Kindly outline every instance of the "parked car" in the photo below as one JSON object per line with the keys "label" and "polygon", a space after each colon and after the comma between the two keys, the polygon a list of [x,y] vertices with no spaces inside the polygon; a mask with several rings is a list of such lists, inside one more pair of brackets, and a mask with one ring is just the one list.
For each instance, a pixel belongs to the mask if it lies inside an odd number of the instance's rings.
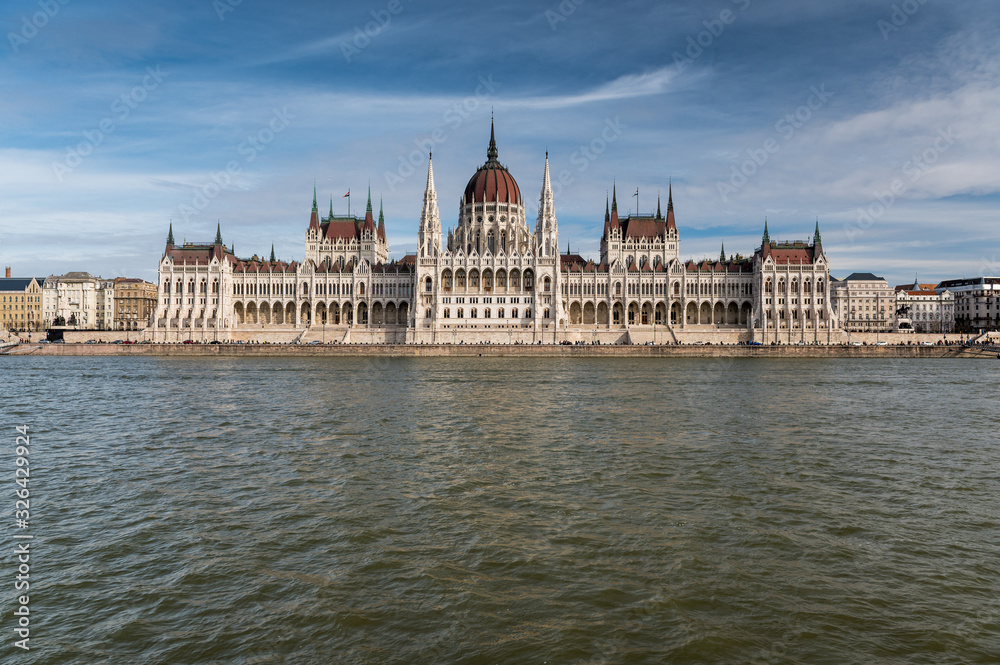
{"label": "parked car", "polygon": [[181,343],[186,344],[192,344],[196,343],[192,340],[188,339],[189,340],[185,340]]}
{"label": "parked car", "polygon": [[888,346],[888,342],[884,341],[879,341],[875,344],[878,346]]}

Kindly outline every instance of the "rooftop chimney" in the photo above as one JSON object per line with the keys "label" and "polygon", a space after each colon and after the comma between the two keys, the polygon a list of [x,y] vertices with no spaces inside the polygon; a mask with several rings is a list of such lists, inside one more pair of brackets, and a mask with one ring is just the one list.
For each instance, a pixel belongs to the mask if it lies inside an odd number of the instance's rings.
{"label": "rooftop chimney", "polygon": [[11,267],[6,267],[5,270],[5,277],[7,278],[11,278]]}

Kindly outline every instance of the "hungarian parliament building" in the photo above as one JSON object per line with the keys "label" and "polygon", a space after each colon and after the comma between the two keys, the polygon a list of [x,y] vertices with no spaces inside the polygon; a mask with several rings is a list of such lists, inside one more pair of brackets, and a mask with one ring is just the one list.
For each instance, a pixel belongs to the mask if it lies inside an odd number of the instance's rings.
{"label": "hungarian parliament building", "polygon": [[720,255],[717,260],[682,261],[671,186],[664,215],[658,200],[656,214],[619,216],[616,192],[606,204],[599,261],[560,251],[559,234],[546,154],[535,230],[529,228],[520,187],[500,158],[492,127],[486,160],[467,183],[459,205],[457,226],[443,233],[431,157],[428,163],[416,253],[391,261],[381,205],[376,219],[369,192],[365,217],[333,215],[321,216],[314,193],[302,261],[287,263],[271,257],[238,258],[224,243],[219,229],[212,244],[175,243],[171,224],[159,269],[159,300],[153,323],[153,342],[201,341],[383,343],[673,343],[705,338],[732,342],[829,343],[839,330],[830,300],[830,274],[817,223],[812,241],[771,241],[766,222],[760,247],[749,257]]}

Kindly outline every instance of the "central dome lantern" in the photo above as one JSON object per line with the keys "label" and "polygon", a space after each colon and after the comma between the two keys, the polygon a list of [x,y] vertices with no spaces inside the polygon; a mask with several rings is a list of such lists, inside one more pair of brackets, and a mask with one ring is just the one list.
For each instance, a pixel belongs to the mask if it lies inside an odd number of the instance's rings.
{"label": "central dome lantern", "polygon": [[498,162],[498,153],[493,126],[491,122],[491,137],[487,154],[487,161],[471,178],[465,190],[464,199],[464,204],[487,203],[508,203],[518,205],[522,204],[521,194],[517,183],[505,167]]}

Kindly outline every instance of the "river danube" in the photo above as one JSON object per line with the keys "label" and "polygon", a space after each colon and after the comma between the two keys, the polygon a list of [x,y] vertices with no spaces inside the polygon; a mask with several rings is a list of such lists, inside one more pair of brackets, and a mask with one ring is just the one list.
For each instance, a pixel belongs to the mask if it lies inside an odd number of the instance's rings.
{"label": "river danube", "polygon": [[[996,663],[1000,646],[1000,361],[908,360],[181,358],[2,357],[5,545],[0,578],[4,664],[305,663],[495,664],[740,663]],[[31,437],[31,651],[15,649],[14,444],[18,425],[28,425]]]}

